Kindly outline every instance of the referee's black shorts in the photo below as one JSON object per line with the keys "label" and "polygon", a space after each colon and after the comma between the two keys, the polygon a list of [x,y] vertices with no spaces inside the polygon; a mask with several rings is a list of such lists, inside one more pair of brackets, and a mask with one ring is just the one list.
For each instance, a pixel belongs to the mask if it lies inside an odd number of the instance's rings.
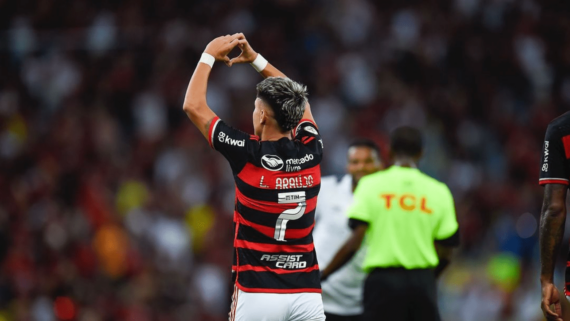
{"label": "referee's black shorts", "polygon": [[401,268],[377,268],[372,271],[367,278],[364,285],[364,310],[363,321],[391,320],[406,321],[440,321],[440,317],[437,304],[435,275],[432,269],[424,269],[408,270]]}
{"label": "referee's black shorts", "polygon": [[325,310],[326,321],[362,321],[362,315],[358,315],[346,316],[336,315],[331,313],[327,313]]}

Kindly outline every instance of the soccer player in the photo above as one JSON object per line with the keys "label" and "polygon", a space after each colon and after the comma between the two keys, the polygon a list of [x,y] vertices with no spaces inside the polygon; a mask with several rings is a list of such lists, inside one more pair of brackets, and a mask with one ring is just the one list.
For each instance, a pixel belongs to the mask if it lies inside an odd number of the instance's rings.
{"label": "soccer player", "polygon": [[[541,307],[547,320],[561,320],[564,312],[564,320],[570,321],[570,310],[561,308],[569,303],[561,297],[553,282],[554,267],[564,233],[566,214],[566,198],[570,175],[570,111],[555,119],[548,126],[544,141],[539,184],[544,186],[544,194],[541,217],[540,230],[540,243],[541,273],[540,278],[542,290],[542,298]],[[570,256],[569,252],[566,273],[566,283],[564,289],[564,295],[568,298],[570,294]]]}
{"label": "soccer player", "polygon": [[[351,233],[348,223],[347,211],[352,201],[354,190],[362,177],[382,169],[383,165],[380,155],[379,149],[375,143],[366,139],[354,141],[348,148],[346,169],[348,173],[339,180],[336,176],[322,177],[321,182],[321,190],[318,197],[318,206],[316,212],[316,222],[313,234],[318,261],[321,268],[326,267],[337,251],[344,243]],[[359,321],[363,311],[362,300],[363,282],[366,276],[362,268],[365,251],[363,246],[349,262],[322,284],[322,291],[324,309],[327,321]]]}
{"label": "soccer player", "polygon": [[[277,320],[290,321],[324,320],[318,266],[311,233],[314,225],[314,216],[320,184],[320,164],[322,157],[323,143],[308,104],[306,88],[288,78],[253,50],[242,33],[215,38],[207,46],[190,81],[184,103],[184,111],[208,141],[211,147],[222,154],[230,164],[236,185],[236,196],[234,214],[234,260],[232,268],[235,284],[229,320],[248,321]],[[206,100],[207,81],[214,61],[223,61],[230,66],[235,63],[250,63],[266,79],[257,84],[257,97],[253,107],[253,135],[234,129],[218,118],[208,106]],[[226,55],[238,45],[242,51],[238,57],[231,59]]]}
{"label": "soccer player", "polygon": [[401,127],[392,132],[390,146],[394,165],[387,169],[367,176],[361,179],[355,191],[353,203],[348,212],[353,233],[322,273],[322,279],[325,279],[351,258],[361,246],[365,234],[367,250],[363,266],[368,275],[365,281],[363,298],[364,304],[363,320],[368,321],[378,320],[431,321],[440,320],[436,297],[436,277],[449,262],[451,249],[459,244],[458,226],[452,195],[446,185],[424,174],[416,168],[422,154],[422,141],[420,131],[410,127]]}

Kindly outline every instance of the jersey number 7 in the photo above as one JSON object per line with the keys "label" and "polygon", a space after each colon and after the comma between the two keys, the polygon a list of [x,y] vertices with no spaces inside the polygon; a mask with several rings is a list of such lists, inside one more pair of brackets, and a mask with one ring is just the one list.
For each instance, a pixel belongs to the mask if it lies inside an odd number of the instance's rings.
{"label": "jersey number 7", "polygon": [[286,242],[285,238],[286,226],[288,221],[292,220],[296,220],[301,218],[305,212],[306,208],[305,196],[305,192],[304,191],[300,192],[279,193],[278,198],[279,198],[278,203],[283,204],[292,203],[296,203],[299,205],[293,209],[288,209],[282,212],[277,218],[275,230],[274,237],[277,241],[281,241]]}

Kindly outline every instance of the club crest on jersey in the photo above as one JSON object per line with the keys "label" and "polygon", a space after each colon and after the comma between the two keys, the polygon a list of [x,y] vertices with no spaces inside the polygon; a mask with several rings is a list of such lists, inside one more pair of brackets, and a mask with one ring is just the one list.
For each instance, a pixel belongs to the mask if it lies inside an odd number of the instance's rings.
{"label": "club crest on jersey", "polygon": [[318,135],[318,133],[313,127],[309,126],[305,126],[303,129],[308,132],[314,135]]}
{"label": "club crest on jersey", "polygon": [[275,155],[263,155],[261,159],[261,165],[266,169],[272,171],[278,171],[282,169],[284,164],[283,160],[279,157]]}

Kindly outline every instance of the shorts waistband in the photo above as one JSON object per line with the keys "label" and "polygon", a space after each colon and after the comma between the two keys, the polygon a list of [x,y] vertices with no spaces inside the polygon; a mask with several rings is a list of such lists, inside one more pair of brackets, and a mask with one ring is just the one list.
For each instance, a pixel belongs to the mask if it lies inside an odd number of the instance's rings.
{"label": "shorts waistband", "polygon": [[374,273],[391,272],[416,272],[433,271],[433,268],[421,268],[409,269],[402,267],[378,267],[371,270],[370,274]]}

